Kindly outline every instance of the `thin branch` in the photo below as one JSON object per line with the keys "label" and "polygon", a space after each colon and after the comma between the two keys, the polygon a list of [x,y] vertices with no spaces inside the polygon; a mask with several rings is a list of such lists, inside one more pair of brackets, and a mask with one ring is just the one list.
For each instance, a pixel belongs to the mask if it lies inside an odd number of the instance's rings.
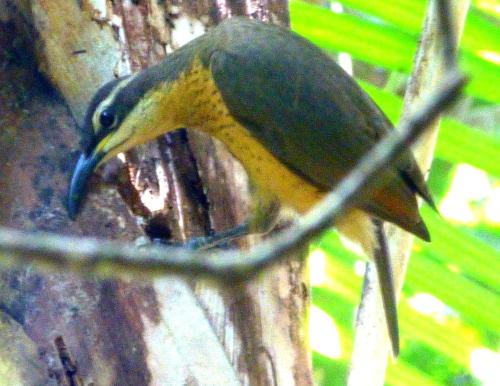
{"label": "thin branch", "polygon": [[439,0],[435,2],[436,11],[438,15],[441,38],[443,41],[443,58],[445,67],[451,70],[455,70],[457,61],[457,42],[455,30],[453,25],[452,10],[448,0]]}
{"label": "thin branch", "polygon": [[396,130],[389,134],[361,159],[359,163],[347,177],[297,224],[248,251],[191,251],[181,248],[153,246],[146,248],[138,248],[133,244],[19,231],[0,227],[0,254],[6,255],[0,261],[4,264],[21,264],[32,263],[39,267],[60,270],[68,270],[102,276],[144,275],[148,277],[162,275],[169,273],[183,273],[191,275],[208,275],[231,281],[244,280],[252,276],[267,266],[285,257],[287,253],[308,241],[330,227],[336,218],[356,203],[366,189],[374,185],[381,171],[397,160],[400,153],[414,142],[420,133],[447,107],[457,98],[466,81],[460,73],[453,73],[443,80],[443,84],[422,108]]}

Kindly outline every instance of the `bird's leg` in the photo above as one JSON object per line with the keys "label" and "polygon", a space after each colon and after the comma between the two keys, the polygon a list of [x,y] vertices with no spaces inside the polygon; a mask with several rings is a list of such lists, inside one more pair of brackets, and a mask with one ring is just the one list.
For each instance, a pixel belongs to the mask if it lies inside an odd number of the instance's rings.
{"label": "bird's leg", "polygon": [[247,220],[233,228],[215,233],[211,235],[192,238],[185,243],[184,246],[193,249],[208,249],[214,247],[221,246],[245,236],[260,234],[266,234],[276,227],[279,218],[280,206],[278,200],[267,200],[265,201],[252,196],[251,215]]}
{"label": "bird's leg", "polygon": [[194,237],[181,244],[184,247],[191,249],[207,249],[219,246],[222,247],[229,242],[240,238],[250,234],[248,220],[235,227],[206,236],[200,236]]}
{"label": "bird's leg", "polygon": [[194,237],[184,242],[176,242],[172,243],[164,240],[155,240],[153,241],[172,246],[179,246],[191,249],[207,249],[215,247],[221,247],[230,242],[249,235],[261,234],[265,234],[271,231],[276,225],[279,219],[280,206],[278,200],[263,200],[252,196],[251,215],[247,220],[240,224],[232,228],[211,234],[212,235]]}

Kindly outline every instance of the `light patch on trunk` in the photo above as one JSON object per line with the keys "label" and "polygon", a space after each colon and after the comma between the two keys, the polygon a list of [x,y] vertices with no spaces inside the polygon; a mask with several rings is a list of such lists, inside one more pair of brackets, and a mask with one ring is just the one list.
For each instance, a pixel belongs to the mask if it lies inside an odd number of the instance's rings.
{"label": "light patch on trunk", "polygon": [[206,31],[205,25],[203,23],[196,19],[191,18],[185,15],[181,15],[174,20],[175,27],[172,31],[172,42],[177,48],[182,46],[186,44],[190,41],[199,36],[203,35]]}

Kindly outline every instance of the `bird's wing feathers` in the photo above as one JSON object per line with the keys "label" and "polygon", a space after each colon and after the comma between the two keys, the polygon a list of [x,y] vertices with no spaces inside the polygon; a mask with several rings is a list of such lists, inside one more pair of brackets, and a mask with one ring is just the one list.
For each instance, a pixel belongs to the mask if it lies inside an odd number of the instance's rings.
{"label": "bird's wing feathers", "polygon": [[[217,45],[210,53],[209,62],[214,79],[231,114],[244,126],[280,160],[304,178],[324,190],[330,190],[355,164],[392,126],[385,116],[374,103],[338,65],[319,49],[304,39],[288,31],[261,24],[248,26],[246,21],[240,21],[241,32],[232,26],[231,33],[224,34],[224,29],[219,31],[220,35],[216,37]],[[405,151],[402,161],[387,170],[388,184],[382,189],[395,200],[402,202],[401,208],[407,208],[408,223],[402,224],[401,213],[392,213],[391,203],[373,200],[364,208],[383,219],[391,221],[424,238],[429,237],[423,231],[415,228],[413,224],[421,221],[414,196],[415,191],[428,200],[430,199],[424,180],[410,151]]]}

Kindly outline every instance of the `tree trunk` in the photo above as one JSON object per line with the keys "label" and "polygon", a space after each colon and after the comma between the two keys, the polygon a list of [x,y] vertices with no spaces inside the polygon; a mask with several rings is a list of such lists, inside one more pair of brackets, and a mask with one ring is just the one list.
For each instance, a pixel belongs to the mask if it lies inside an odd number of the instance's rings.
{"label": "tree trunk", "polygon": [[[93,181],[89,198],[77,222],[68,221],[64,204],[69,176],[78,154],[78,135],[69,111],[52,86],[63,96],[76,120],[80,123],[89,99],[100,85],[114,76],[134,72],[157,62],[169,51],[229,15],[245,14],[288,25],[288,12],[284,0],[256,2],[160,2],[155,0],[100,2],[56,0],[0,1],[0,147],[0,223],[17,228],[130,240],[143,236],[170,236],[178,240],[233,226],[246,217],[247,186],[242,169],[218,143],[193,132],[174,133],[127,154],[128,168],[117,161],[109,163]],[[0,363],[9,363],[10,372],[0,375],[8,384],[115,385],[248,385],[312,385],[305,325],[308,291],[303,265],[292,259],[266,271],[256,279],[244,285],[229,288],[213,283],[172,276],[150,282],[98,280],[67,274],[42,275],[27,268],[0,274],[0,355]],[[44,79],[37,74],[36,68],[43,70]]]}

